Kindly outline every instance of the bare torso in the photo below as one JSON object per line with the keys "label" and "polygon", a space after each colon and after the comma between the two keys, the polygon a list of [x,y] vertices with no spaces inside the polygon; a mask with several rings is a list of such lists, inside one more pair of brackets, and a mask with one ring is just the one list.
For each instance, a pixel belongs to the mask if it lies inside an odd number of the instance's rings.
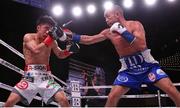
{"label": "bare torso", "polygon": [[[39,53],[35,53],[33,52],[29,49],[28,48],[26,45],[26,42],[24,42],[23,45],[23,52],[25,57],[25,61],[26,65],[31,64],[47,64],[48,66],[49,62],[49,57],[51,52],[51,48],[49,47],[43,47],[40,51]],[[41,43],[36,37],[37,36],[34,32],[34,34],[29,34],[31,35],[30,40],[29,38],[27,42],[32,42],[36,48],[36,44],[37,45]]]}
{"label": "bare torso", "polygon": [[[137,42],[134,46],[133,43],[131,46],[125,39],[124,40],[122,36],[119,36],[119,34],[113,33],[110,32],[109,29],[106,29],[105,32],[106,35],[105,35],[109,40],[110,38],[110,40],[114,46],[119,56],[124,56],[131,55],[135,53],[143,50],[147,47],[146,44],[145,35],[143,35],[137,38],[138,40],[138,44]],[[131,25],[135,22],[129,21],[128,21],[125,26],[128,30],[130,32],[133,34],[133,27]],[[144,32],[143,34],[145,34]]]}

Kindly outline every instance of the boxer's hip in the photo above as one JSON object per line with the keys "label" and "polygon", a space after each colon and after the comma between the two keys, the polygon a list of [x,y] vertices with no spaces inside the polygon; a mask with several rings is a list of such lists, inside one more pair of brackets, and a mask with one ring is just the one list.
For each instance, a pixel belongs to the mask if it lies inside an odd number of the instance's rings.
{"label": "boxer's hip", "polygon": [[29,65],[26,65],[25,67],[25,71],[24,76],[23,76],[25,80],[35,83],[37,82],[41,82],[47,80],[53,79],[52,75],[51,77],[51,72],[49,66],[50,65],[38,64],[33,64]]}
{"label": "boxer's hip", "polygon": [[144,73],[145,72],[155,64],[158,64],[158,60],[157,62],[153,57],[150,52],[150,49],[146,49],[146,50],[140,52],[127,56],[122,57],[119,59],[121,63],[121,65],[122,65],[120,70],[118,71],[122,71],[126,70],[135,73],[133,74],[138,73],[136,74],[140,73]]}

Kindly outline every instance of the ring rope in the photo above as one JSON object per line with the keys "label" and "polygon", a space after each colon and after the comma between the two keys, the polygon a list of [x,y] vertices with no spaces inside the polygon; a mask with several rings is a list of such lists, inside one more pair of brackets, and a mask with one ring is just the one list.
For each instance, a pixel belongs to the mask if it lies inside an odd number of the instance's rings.
{"label": "ring rope", "polygon": [[23,75],[24,71],[12,64],[6,61],[1,58],[0,59],[0,63],[6,67],[12,70],[13,70],[18,73]]}
{"label": "ring rope", "polygon": [[[151,98],[158,97],[158,95],[156,94],[142,94],[140,95],[122,95],[121,98]],[[98,98],[103,99],[108,98],[108,96],[81,96],[81,99],[89,98],[90,99]],[[6,89],[7,90],[12,91],[13,86],[12,88],[11,86],[1,83],[0,81],[0,88]],[[168,97],[168,95],[166,94],[160,94],[161,97]],[[40,100],[42,100],[42,98],[37,96],[36,95],[35,99]]]}
{"label": "ring rope", "polygon": [[16,54],[22,58],[25,59],[23,54],[18,51],[11,46],[6,43],[2,40],[0,38],[0,44],[1,44]]}
{"label": "ring rope", "polygon": [[[121,98],[153,98],[159,96],[156,94],[143,94],[139,95],[122,95]],[[104,99],[108,98],[108,96],[82,96],[80,97],[84,99],[85,98],[93,99],[97,98]]]}
{"label": "ring rope", "polygon": [[[23,71],[15,66],[2,59],[0,61],[1,61],[1,65],[2,64],[7,67],[13,70],[14,70],[19,73],[22,74],[23,74],[24,71]],[[18,51],[11,46],[6,43],[0,39],[0,43],[7,48],[22,58],[25,59],[23,54]],[[66,86],[68,85],[63,81],[58,78],[52,74],[53,77],[60,82]],[[2,60],[3,60],[4,61],[2,61]],[[6,63],[3,63],[4,62]],[[18,71],[19,69],[19,72]]]}
{"label": "ring rope", "polygon": [[[102,89],[108,88],[109,88],[109,89],[113,87],[114,86],[109,85],[106,85],[102,86],[81,86],[80,89],[99,89],[104,88]],[[174,86],[180,86],[180,83],[173,83]],[[142,84],[141,87],[147,87],[147,85],[146,84]]]}

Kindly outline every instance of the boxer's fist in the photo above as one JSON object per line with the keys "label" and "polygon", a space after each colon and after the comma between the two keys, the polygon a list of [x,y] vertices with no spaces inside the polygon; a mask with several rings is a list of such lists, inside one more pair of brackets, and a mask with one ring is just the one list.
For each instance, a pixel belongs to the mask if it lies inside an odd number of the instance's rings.
{"label": "boxer's fist", "polygon": [[117,22],[113,24],[110,29],[111,32],[116,32],[121,34],[128,29],[126,29],[126,28],[122,26],[119,22]]}
{"label": "boxer's fist", "polygon": [[65,41],[67,38],[66,34],[59,28],[55,26],[56,27],[52,27],[47,33],[49,35],[55,40],[59,40],[58,39],[61,41]]}
{"label": "boxer's fist", "polygon": [[66,35],[67,37],[67,41],[71,41],[72,39],[73,32],[71,30],[64,28],[63,31]]}
{"label": "boxer's fist", "polygon": [[68,29],[63,29],[64,32],[67,36],[67,41],[72,41],[76,43],[79,43],[80,41],[81,35],[74,33]]}
{"label": "boxer's fist", "polygon": [[71,41],[67,42],[66,47],[66,48],[69,52],[76,53],[79,51],[80,47],[77,43]]}

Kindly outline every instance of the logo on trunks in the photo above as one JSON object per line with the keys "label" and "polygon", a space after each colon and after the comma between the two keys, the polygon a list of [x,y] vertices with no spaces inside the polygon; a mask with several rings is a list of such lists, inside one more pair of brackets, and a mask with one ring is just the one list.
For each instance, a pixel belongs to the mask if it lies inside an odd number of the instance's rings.
{"label": "logo on trunks", "polygon": [[128,77],[124,76],[118,76],[117,80],[118,78],[118,81],[123,82],[127,82],[128,81]]}
{"label": "logo on trunks", "polygon": [[60,86],[53,80],[49,80],[47,85],[46,88],[51,88],[49,87],[55,88]]}
{"label": "logo on trunks", "polygon": [[150,81],[155,81],[156,79],[156,77],[154,73],[150,73],[149,72],[148,77]]}
{"label": "logo on trunks", "polygon": [[23,89],[26,89],[28,86],[28,82],[27,82],[23,80],[19,82],[16,86],[17,88],[25,90]]}
{"label": "logo on trunks", "polygon": [[157,69],[156,73],[160,75],[165,75],[165,72],[163,70],[159,69]]}
{"label": "logo on trunks", "polygon": [[28,66],[28,70],[39,70],[46,71],[47,70],[46,66],[40,66],[36,65],[38,66]]}

